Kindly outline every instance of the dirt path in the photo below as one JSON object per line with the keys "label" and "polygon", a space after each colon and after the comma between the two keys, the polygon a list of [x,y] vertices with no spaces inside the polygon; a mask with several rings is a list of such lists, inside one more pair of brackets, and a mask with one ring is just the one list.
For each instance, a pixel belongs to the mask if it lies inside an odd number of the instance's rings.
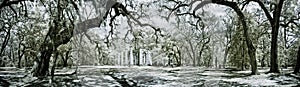
{"label": "dirt path", "polygon": [[[55,80],[51,81],[47,78],[42,80],[35,78],[29,77],[10,79],[12,78],[5,78],[10,84],[10,86],[57,86],[88,87],[126,87],[130,86],[157,87],[188,87],[211,86],[272,86],[300,86],[300,81],[297,79],[287,75],[285,75],[290,72],[290,68],[282,71],[286,74],[264,74],[268,69],[262,69],[258,70],[263,73],[262,74],[249,76],[250,71],[239,71],[228,69],[218,69],[218,70],[201,67],[177,67],[173,68],[169,67],[163,67],[141,66],[143,67],[133,66],[129,67],[125,66],[79,66],[77,75],[65,76],[56,76]],[[15,74],[16,75],[24,75],[21,73]],[[0,72],[0,76],[4,74]],[[1,83],[2,86],[6,83]],[[66,68],[65,71],[69,71]],[[19,69],[15,72],[20,71]]]}

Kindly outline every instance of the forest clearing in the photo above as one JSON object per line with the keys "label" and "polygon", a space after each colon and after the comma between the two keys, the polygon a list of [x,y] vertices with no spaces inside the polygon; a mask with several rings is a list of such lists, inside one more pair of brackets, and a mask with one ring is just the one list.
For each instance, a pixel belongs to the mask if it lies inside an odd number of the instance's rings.
{"label": "forest clearing", "polygon": [[300,0],[0,0],[0,86],[7,87],[23,86],[28,87],[34,86],[73,87],[154,87],[212,87],[244,86],[248,87],[267,86],[293,86],[298,87],[300,75]]}

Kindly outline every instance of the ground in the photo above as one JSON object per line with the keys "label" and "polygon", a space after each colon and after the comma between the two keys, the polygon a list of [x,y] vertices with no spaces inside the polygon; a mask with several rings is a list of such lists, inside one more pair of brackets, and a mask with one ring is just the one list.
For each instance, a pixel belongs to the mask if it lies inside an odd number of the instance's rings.
{"label": "ground", "polygon": [[[268,70],[268,68],[259,68],[260,75],[249,75],[251,71],[239,71],[232,69],[219,69],[200,67],[190,67],[186,66],[180,67],[165,67],[143,66],[79,66],[78,69],[77,74],[73,75],[63,76],[56,76],[55,80],[51,81],[49,77],[42,80],[37,78],[33,78],[23,73],[30,73],[23,69],[19,69],[11,67],[4,68],[0,68],[0,77],[10,83],[9,87],[10,86],[68,86],[102,87],[138,86],[147,87],[191,87],[214,86],[272,86],[300,86],[300,82],[299,79],[295,78],[295,75],[289,74],[292,72],[292,68],[282,69],[282,73],[278,74],[274,74],[270,73],[269,74],[265,74]],[[58,69],[57,75],[74,72],[74,69],[68,69]],[[2,86],[7,86],[5,82],[1,82]]]}

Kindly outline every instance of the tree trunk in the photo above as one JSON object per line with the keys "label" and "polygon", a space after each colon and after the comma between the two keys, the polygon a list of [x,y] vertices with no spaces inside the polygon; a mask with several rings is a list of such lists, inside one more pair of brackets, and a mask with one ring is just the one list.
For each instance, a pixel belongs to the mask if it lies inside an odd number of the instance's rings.
{"label": "tree trunk", "polygon": [[254,49],[250,48],[252,49],[248,49],[248,53],[250,58],[251,70],[252,71],[251,74],[253,75],[258,74],[257,67],[257,61],[255,57],[255,49],[253,48]]}
{"label": "tree trunk", "polygon": [[[182,57],[181,52],[182,51],[178,50],[178,59],[177,66],[181,66],[182,65],[181,61],[182,63]],[[177,49],[179,49],[178,46]]]}
{"label": "tree trunk", "polygon": [[[6,33],[6,35],[4,41],[2,43],[0,53],[0,57],[1,59],[0,60],[3,60],[2,57],[3,59],[3,52],[5,51],[5,47],[6,48],[8,43],[10,39],[10,33],[11,29],[10,27]],[[5,66],[4,62],[2,65],[1,63],[3,62],[0,61],[0,66],[4,67]]]}
{"label": "tree trunk", "polygon": [[18,64],[17,68],[21,68],[21,57],[19,57]]}
{"label": "tree trunk", "polygon": [[[195,53],[195,50],[193,44],[192,44],[191,40],[186,41],[187,41],[191,50],[191,53],[189,53],[192,59],[195,60],[193,61],[193,66],[196,66],[196,65],[200,66],[200,58],[196,57],[196,53]],[[192,53],[192,54],[191,53]],[[197,64],[196,64],[197,63]]]}
{"label": "tree trunk", "polygon": [[4,62],[2,61],[3,59],[1,57],[0,62],[0,67],[3,67],[4,65],[5,64],[1,62]]}
{"label": "tree trunk", "polygon": [[21,60],[25,52],[25,46],[24,49],[22,50],[22,54],[21,51],[21,43],[19,43],[18,57],[18,68],[21,68]]}
{"label": "tree trunk", "polygon": [[63,65],[62,65],[64,68],[65,59],[63,54],[64,53],[60,54],[60,56],[62,60]]}
{"label": "tree trunk", "polygon": [[214,57],[210,56],[207,58],[209,58],[207,62],[207,67],[210,67],[211,66],[211,62],[213,62],[212,59]]}
{"label": "tree trunk", "polygon": [[[210,42],[210,38],[208,38],[208,40],[202,44],[202,45],[199,52],[199,59],[198,57],[199,61],[198,59],[199,67],[201,64],[201,60],[200,60],[202,56],[203,51],[205,50],[206,45]],[[204,37],[204,36],[203,35],[203,37]]]}
{"label": "tree trunk", "polygon": [[265,60],[265,54],[264,54],[261,60],[261,67],[265,67],[266,66],[264,62]]}
{"label": "tree trunk", "polygon": [[[242,46],[241,44],[242,48],[241,53],[242,59],[241,57],[242,61],[241,65],[242,63],[241,67],[241,70],[245,70],[245,53],[246,55],[245,50],[245,46],[244,48],[245,45],[243,40],[242,42]],[[239,66],[239,65],[238,64],[238,66]]]}
{"label": "tree trunk", "polygon": [[51,69],[51,80],[53,80],[54,76],[55,69],[56,65],[56,63],[59,53],[56,51],[55,53],[53,65]]}
{"label": "tree trunk", "polygon": [[168,61],[167,66],[170,66],[171,64],[171,59],[169,55],[168,57]]}
{"label": "tree trunk", "polygon": [[[251,69],[252,73],[251,71],[252,76],[254,74],[258,74],[257,67],[257,60],[256,62],[255,52],[256,50],[252,43],[252,42],[248,34],[248,27],[246,21],[246,19],[244,15],[240,9],[237,3],[235,2],[223,0],[212,0],[212,3],[214,3],[227,6],[231,8],[236,12],[239,17],[239,21],[241,21],[243,28],[244,33],[243,34],[244,38],[245,38],[248,49],[248,54],[250,58]],[[203,4],[205,4],[204,2]]]}
{"label": "tree trunk", "polygon": [[269,73],[279,73],[278,61],[277,48],[278,32],[280,25],[279,25],[281,13],[283,5],[285,0],[277,0],[275,4],[271,4],[275,6],[275,10],[273,12],[273,18],[270,13],[272,13],[267,10],[267,9],[264,4],[261,0],[254,0],[252,1],[257,2],[264,12],[270,23],[272,28],[272,33],[271,31],[272,36],[271,41],[271,52],[270,61],[271,59],[270,64],[271,64]]}
{"label": "tree trunk", "polygon": [[223,62],[223,68],[226,68],[227,58],[229,48],[226,48],[225,50]]}
{"label": "tree trunk", "polygon": [[196,60],[195,59],[191,60],[193,61],[193,66],[196,66]]}
{"label": "tree trunk", "polygon": [[28,67],[27,60],[28,62],[28,59],[25,55],[25,65],[24,63],[25,67]]}
{"label": "tree trunk", "polygon": [[67,67],[68,64],[67,64],[69,57],[68,58],[70,51],[68,51],[66,52],[65,61],[63,61],[64,63],[63,62],[63,67]]}
{"label": "tree trunk", "polygon": [[285,0],[280,0],[278,4],[275,4],[275,11],[273,13],[273,21],[271,22],[272,28],[272,32],[271,47],[271,59],[270,63],[271,65],[269,73],[279,73],[278,58],[278,53],[277,55],[278,48],[277,50],[278,45],[277,43],[278,37],[278,33],[280,25],[279,24],[280,20],[280,16],[282,8],[284,1]]}
{"label": "tree trunk", "polygon": [[297,62],[295,66],[294,73],[293,71],[294,74],[299,73],[300,65],[300,45],[298,48],[297,58]]}
{"label": "tree trunk", "polygon": [[19,57],[18,55],[18,66],[16,67],[21,68],[21,59],[22,57],[20,53],[20,49],[18,52]]}
{"label": "tree trunk", "polygon": [[243,29],[243,33],[244,31],[243,36],[245,37],[247,48],[248,46],[248,53],[250,60],[251,70],[251,74],[253,75],[258,74],[257,65],[256,57],[255,54],[256,50],[252,43],[252,42],[248,34],[248,29],[245,16],[244,15],[238,7],[238,6],[235,2],[235,4],[232,3],[228,5],[231,5],[229,6],[233,8],[239,17],[239,19],[242,23]]}
{"label": "tree trunk", "polygon": [[278,61],[278,57],[277,52],[278,54],[277,49],[278,51],[277,46],[277,42],[278,36],[277,38],[278,34],[278,29],[277,29],[273,27],[272,28],[272,32],[271,47],[271,56],[270,61],[271,59],[270,64],[271,64],[270,71],[268,72],[273,73],[279,73]]}
{"label": "tree trunk", "polygon": [[[35,65],[33,66],[35,66],[33,70],[33,76],[46,76],[48,75],[48,71],[49,67],[50,58],[53,52],[56,48],[52,42],[57,42],[54,40],[50,41],[52,40],[49,38],[56,36],[57,33],[53,33],[58,30],[57,26],[55,27],[50,27],[48,32],[45,38],[44,37],[44,41],[41,45],[40,52],[41,55],[38,57],[36,57],[35,62],[39,64]],[[55,22],[55,25],[57,25],[56,23],[58,22]]]}
{"label": "tree trunk", "polygon": [[[260,62],[261,63],[261,67],[265,67],[266,66],[265,62],[266,58],[266,55],[268,52],[267,53],[263,52],[263,54],[262,58]],[[267,48],[264,46],[265,45],[265,41],[263,40],[262,44],[263,43],[263,49]]]}
{"label": "tree trunk", "polygon": [[[33,68],[33,76],[46,76],[48,73],[50,58],[52,54],[57,48],[58,47],[63,44],[67,44],[70,40],[72,36],[73,32],[73,27],[71,27],[68,29],[66,29],[59,33],[57,32],[62,28],[59,28],[58,22],[53,22],[55,23],[54,26],[56,27],[50,27],[50,28],[46,36],[42,45],[41,46],[41,54],[39,58],[38,56],[36,60],[35,60],[38,64],[37,63],[37,68],[36,66],[34,70]],[[52,39],[49,39],[49,35],[50,37]],[[61,35],[63,36],[60,36]]]}
{"label": "tree trunk", "polygon": [[34,71],[33,76],[46,76],[48,74],[49,64],[50,59],[52,52],[53,51],[48,50],[46,51],[44,51],[42,52],[42,56],[38,58],[40,58],[40,61],[38,63],[37,70],[35,70],[35,73]]}
{"label": "tree trunk", "polygon": [[215,57],[215,68],[218,69],[218,59],[219,58]]}
{"label": "tree trunk", "polygon": [[41,56],[39,57],[37,57],[36,61],[38,64],[36,68],[35,70],[34,68],[33,75],[34,76],[46,76],[48,73],[50,58],[52,54],[53,50],[53,45],[50,44],[46,42],[47,43],[43,43],[43,45],[41,49],[42,49],[41,54]]}
{"label": "tree trunk", "polygon": [[189,48],[187,47],[184,48],[187,50],[187,56],[189,56],[191,58],[192,62],[191,66],[192,64],[192,66],[196,66],[196,61],[194,57],[193,57],[191,52],[189,52]]}

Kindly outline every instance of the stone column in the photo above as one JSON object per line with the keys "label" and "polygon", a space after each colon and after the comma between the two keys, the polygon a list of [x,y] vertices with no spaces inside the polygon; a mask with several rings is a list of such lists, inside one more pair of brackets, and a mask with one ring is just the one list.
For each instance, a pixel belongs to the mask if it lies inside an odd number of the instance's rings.
{"label": "stone column", "polygon": [[125,57],[124,62],[125,62],[124,65],[128,65],[128,51],[126,49],[124,53],[124,59]]}
{"label": "stone column", "polygon": [[152,65],[152,61],[151,52],[149,51],[147,51],[147,65]]}
{"label": "stone column", "polygon": [[139,49],[139,65],[143,65],[143,53],[142,49]]}
{"label": "stone column", "polygon": [[118,64],[120,67],[121,63],[121,57],[120,53],[117,54],[118,60]]}
{"label": "stone column", "polygon": [[118,57],[118,55],[114,55],[115,63],[113,63],[117,66],[119,62]]}
{"label": "stone column", "polygon": [[130,50],[129,55],[130,65],[134,65],[134,63],[133,58],[134,60],[133,55],[133,51],[131,47]]}
{"label": "stone column", "polygon": [[120,56],[120,64],[122,67],[123,63],[123,53],[121,51]]}

